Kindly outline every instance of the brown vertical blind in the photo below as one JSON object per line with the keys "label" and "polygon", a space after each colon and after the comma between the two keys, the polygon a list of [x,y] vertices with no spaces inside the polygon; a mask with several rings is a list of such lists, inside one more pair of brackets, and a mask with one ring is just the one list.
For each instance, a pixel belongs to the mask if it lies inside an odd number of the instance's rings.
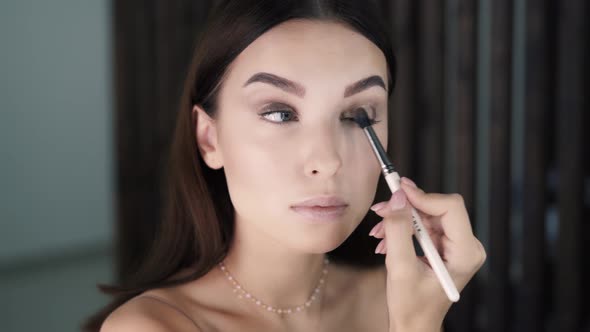
{"label": "brown vertical blind", "polygon": [[488,281],[484,299],[488,312],[489,331],[507,331],[511,317],[510,313],[512,306],[509,277],[510,256],[510,195],[511,191],[510,170],[510,140],[511,116],[512,62],[512,19],[513,15],[512,0],[500,0],[491,2],[490,25],[490,42],[491,46],[489,52],[490,62],[493,69],[489,74],[490,91],[489,106],[489,130],[490,134],[488,146],[482,147],[488,150],[489,174],[489,205],[487,222],[494,222],[488,227],[489,235],[487,242],[489,252],[494,254],[488,256]]}
{"label": "brown vertical blind", "polygon": [[[588,295],[588,285],[584,295],[582,285],[589,275],[582,276],[584,265],[587,273],[590,262],[582,246],[583,241],[588,242],[588,228],[583,229],[583,219],[587,225],[588,205],[584,214],[584,182],[580,180],[588,176],[586,163],[586,174],[584,174],[583,161],[584,152],[588,157],[588,149],[584,149],[584,143],[588,144],[588,140],[583,140],[584,110],[588,121],[587,105],[584,100],[587,89],[588,70],[583,61],[588,57],[588,4],[583,1],[560,1],[558,5],[559,21],[557,22],[556,97],[554,106],[556,111],[555,128],[557,144],[555,145],[559,182],[557,188],[557,212],[560,220],[556,254],[555,273],[556,286],[554,292],[556,303],[556,326],[565,331],[572,331],[585,322],[588,331],[589,327],[588,319],[590,312],[582,312],[583,305]],[[588,187],[586,189],[586,202],[588,202]]]}
{"label": "brown vertical blind", "polygon": [[[445,167],[442,188],[435,188],[436,191],[461,193],[464,199],[467,210],[472,214],[474,209],[474,153],[475,145],[474,126],[476,79],[476,47],[475,40],[477,16],[475,2],[471,0],[450,0],[445,3],[445,44],[446,52],[444,84],[446,88],[444,118],[444,134],[445,148],[444,163]],[[461,293],[461,301],[452,307],[447,317],[449,330],[464,332],[472,331],[473,322],[475,315],[475,281],[467,286]]]}
{"label": "brown vertical blind", "polygon": [[417,97],[415,111],[417,120],[415,132],[416,142],[413,146],[416,156],[416,174],[422,174],[422,188],[427,191],[442,187],[444,147],[442,143],[444,138],[442,125],[444,118],[444,96],[443,92],[444,64],[444,28],[443,1],[431,0],[420,6],[417,11],[417,41],[418,45],[417,54],[418,61],[416,71],[417,86],[416,91]]}
{"label": "brown vertical blind", "polygon": [[549,135],[547,122],[555,88],[551,86],[552,62],[553,37],[549,28],[550,19],[549,14],[549,1],[528,1],[526,9],[526,43],[524,127],[523,137],[524,141],[524,163],[523,168],[527,171],[523,174],[522,199],[523,204],[522,211],[522,237],[519,242],[522,252],[522,277],[518,291],[519,300],[517,321],[517,327],[529,327],[534,330],[541,330],[544,325],[544,306],[547,300],[546,275],[544,268],[546,261],[545,233],[547,204],[547,185],[546,181],[548,168],[547,151],[550,147],[546,139]]}
{"label": "brown vertical blind", "polygon": [[416,23],[416,2],[412,0],[389,1],[389,12],[390,21],[393,26],[393,45],[398,63],[398,74],[394,96],[391,102],[390,113],[393,118],[393,125],[390,129],[389,139],[392,162],[400,172],[410,177],[414,175],[412,150],[415,143],[416,104],[417,52]]}

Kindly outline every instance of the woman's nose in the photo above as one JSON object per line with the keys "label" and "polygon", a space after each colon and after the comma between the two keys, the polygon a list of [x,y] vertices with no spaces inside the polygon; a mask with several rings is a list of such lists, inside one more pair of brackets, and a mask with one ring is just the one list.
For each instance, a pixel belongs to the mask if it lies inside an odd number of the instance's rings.
{"label": "woman's nose", "polygon": [[342,159],[340,151],[339,152],[340,143],[336,133],[331,130],[324,130],[316,129],[314,133],[309,135],[306,139],[308,147],[304,167],[304,171],[307,176],[320,177],[330,177],[335,175],[342,166]]}

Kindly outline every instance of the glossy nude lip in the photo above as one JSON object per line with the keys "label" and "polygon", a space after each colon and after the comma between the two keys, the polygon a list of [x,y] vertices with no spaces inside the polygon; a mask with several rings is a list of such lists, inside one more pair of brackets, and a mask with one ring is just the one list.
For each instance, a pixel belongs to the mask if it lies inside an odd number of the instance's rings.
{"label": "glossy nude lip", "polygon": [[348,206],[345,201],[338,197],[334,196],[324,196],[322,197],[317,197],[310,199],[304,201],[295,205],[291,206],[291,209],[300,215],[311,221],[315,222],[334,221],[339,219],[345,212]]}

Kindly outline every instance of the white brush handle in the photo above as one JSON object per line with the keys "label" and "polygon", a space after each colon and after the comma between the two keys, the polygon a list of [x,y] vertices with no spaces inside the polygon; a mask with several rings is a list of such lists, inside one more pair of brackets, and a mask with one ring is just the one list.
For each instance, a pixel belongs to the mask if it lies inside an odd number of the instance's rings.
{"label": "white brush handle", "polygon": [[[412,207],[411,210],[413,222],[414,234],[440,283],[450,301],[457,302],[460,297],[459,293],[453,281],[440,256],[423,224],[422,219],[414,207]],[[400,175],[396,172],[385,175],[385,179],[393,195],[400,188]]]}

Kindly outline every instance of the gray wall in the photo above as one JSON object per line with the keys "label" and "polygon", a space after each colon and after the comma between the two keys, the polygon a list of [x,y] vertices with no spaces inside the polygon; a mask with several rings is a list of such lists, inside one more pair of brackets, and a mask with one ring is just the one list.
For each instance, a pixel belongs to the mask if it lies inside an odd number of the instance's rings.
{"label": "gray wall", "polygon": [[0,5],[0,291],[3,299],[0,303],[1,331],[76,331],[82,319],[107,300],[96,291],[95,283],[111,281],[111,238],[113,217],[111,39],[111,8],[108,0],[1,0]]}

